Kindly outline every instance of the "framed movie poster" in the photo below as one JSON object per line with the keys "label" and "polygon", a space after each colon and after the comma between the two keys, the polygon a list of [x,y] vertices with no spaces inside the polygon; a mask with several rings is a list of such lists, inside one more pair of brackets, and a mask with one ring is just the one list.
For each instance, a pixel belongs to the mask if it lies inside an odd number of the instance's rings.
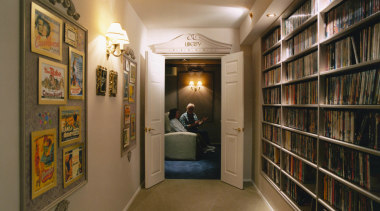
{"label": "framed movie poster", "polygon": [[129,86],[129,102],[134,103],[135,101],[135,84],[130,83]]}
{"label": "framed movie poster", "polygon": [[71,45],[75,47],[77,47],[78,39],[78,30],[73,26],[71,24],[65,23],[65,41],[66,43]]}
{"label": "framed movie poster", "polygon": [[67,70],[67,66],[62,64],[51,61],[40,57],[39,60],[39,85],[38,100],[39,104],[66,104],[67,100],[66,89],[67,91],[67,78],[66,74]]}
{"label": "framed movie poster", "polygon": [[96,72],[96,94],[98,95],[105,96],[107,84],[107,69],[105,67],[99,66],[98,65]]}
{"label": "framed movie poster", "polygon": [[130,62],[130,83],[135,83],[136,81],[136,73],[137,75],[136,63],[132,62]]}
{"label": "framed movie poster", "polygon": [[72,99],[83,99],[84,95],[84,91],[85,83],[84,79],[85,71],[85,65],[84,67],[85,62],[85,58],[84,53],[77,50],[71,47],[69,47],[69,98]]}
{"label": "framed movie poster", "polygon": [[51,13],[46,10],[33,2],[32,1],[31,12],[31,50],[36,53],[50,57],[62,61],[62,33],[63,25],[62,20],[55,16]]}
{"label": "framed movie poster", "polygon": [[68,145],[76,142],[80,142],[81,140],[81,107],[77,106],[64,106],[59,108],[59,143],[60,147]]}
{"label": "framed movie poster", "polygon": [[124,105],[124,126],[128,125],[131,121],[130,118],[130,111],[131,113],[130,105]]}
{"label": "framed movie poster", "polygon": [[56,186],[57,184],[57,145],[56,136],[57,132],[56,129],[48,129],[50,130],[36,131],[31,133],[31,160],[32,166],[31,171],[32,177],[31,181],[32,191],[32,199],[37,197]]}
{"label": "framed movie poster", "polygon": [[123,130],[123,147],[126,148],[129,146],[130,142],[130,129],[131,128],[127,127]]}
{"label": "framed movie poster", "polygon": [[109,76],[109,95],[112,97],[116,97],[117,93],[117,89],[118,73],[116,72],[111,70]]}
{"label": "framed movie poster", "polygon": [[126,101],[130,100],[129,99],[129,86],[128,73],[127,71],[123,71],[123,99]]}
{"label": "framed movie poster", "polygon": [[131,113],[131,118],[130,129],[131,127],[130,131],[131,129],[130,134],[130,140],[135,140],[136,136],[136,120],[134,112],[132,115]]}
{"label": "framed movie poster", "polygon": [[66,148],[63,149],[63,180],[64,188],[65,188],[71,184],[76,181],[84,175],[84,161],[85,155],[84,150],[84,146],[83,144],[79,144]]}

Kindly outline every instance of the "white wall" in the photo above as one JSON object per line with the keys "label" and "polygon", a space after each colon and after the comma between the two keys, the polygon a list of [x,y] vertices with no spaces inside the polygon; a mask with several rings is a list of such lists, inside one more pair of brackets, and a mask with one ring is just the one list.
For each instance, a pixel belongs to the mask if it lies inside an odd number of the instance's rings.
{"label": "white wall", "polygon": [[19,137],[19,51],[19,20],[20,10],[19,12],[20,1],[2,1],[0,9],[2,16],[0,20],[1,35],[0,36],[0,63],[2,66],[0,73],[0,128],[0,187],[0,210],[19,210]]}
{"label": "white wall", "polygon": [[[141,21],[129,3],[123,0],[74,0],[76,8],[81,15],[79,23],[88,29],[88,125],[88,184],[68,198],[70,202],[70,210],[123,210],[135,192],[139,187],[141,182],[140,167],[141,169],[140,152],[140,133],[137,132],[137,146],[132,152],[131,160],[129,163],[126,155],[121,159],[120,152],[120,134],[121,128],[122,102],[121,94],[122,86],[122,64],[120,59],[112,56],[107,60],[105,54],[105,33],[112,22],[119,22],[126,29],[131,43],[129,46],[133,48],[137,59],[138,67],[138,82],[139,84],[141,61],[144,56],[144,42],[146,35],[146,30]],[[108,96],[96,96],[95,90],[95,71],[98,64],[118,72],[118,93],[116,98],[112,98]],[[137,122],[139,122],[141,112],[139,108],[140,90],[138,86],[137,91]],[[140,131],[140,125],[137,123],[137,131]]]}
{"label": "white wall", "polygon": [[253,83],[253,93],[252,97],[253,101],[252,105],[253,111],[252,118],[253,126],[252,124],[253,132],[253,145],[252,168],[253,180],[256,185],[260,190],[266,198],[274,210],[292,210],[288,203],[285,202],[283,198],[263,176],[262,177],[261,170],[261,124],[262,110],[261,106],[262,102],[261,85],[261,39],[257,39],[252,46],[252,67],[253,72],[252,76],[252,80],[258,83]]}

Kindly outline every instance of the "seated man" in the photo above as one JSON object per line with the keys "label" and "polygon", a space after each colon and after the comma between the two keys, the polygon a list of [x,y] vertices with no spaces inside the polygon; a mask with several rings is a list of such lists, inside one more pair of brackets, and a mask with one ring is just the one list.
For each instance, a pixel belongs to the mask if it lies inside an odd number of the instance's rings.
{"label": "seated man", "polygon": [[[182,124],[179,120],[180,114],[178,109],[174,108],[169,111],[169,115],[171,130],[173,132],[188,132],[188,131]],[[197,135],[197,140],[202,148],[204,153],[206,153],[209,151],[210,151],[214,152],[215,148],[216,147],[210,146],[208,146],[206,142],[201,138],[199,132]]]}
{"label": "seated man", "polygon": [[215,148],[214,146],[211,146],[208,135],[207,131],[199,130],[199,126],[200,126],[209,118],[205,117],[204,117],[200,120],[198,120],[198,118],[196,114],[194,113],[195,107],[195,105],[191,103],[189,103],[186,108],[187,111],[181,115],[181,117],[179,119],[182,124],[189,132],[193,132],[199,134],[203,142],[205,142],[208,146],[208,148],[216,149]]}

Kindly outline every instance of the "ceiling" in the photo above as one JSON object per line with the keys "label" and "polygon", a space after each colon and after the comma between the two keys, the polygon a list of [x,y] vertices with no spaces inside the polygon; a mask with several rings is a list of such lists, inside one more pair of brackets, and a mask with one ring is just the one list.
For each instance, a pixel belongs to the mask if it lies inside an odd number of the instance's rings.
{"label": "ceiling", "polygon": [[147,28],[217,28],[239,28],[244,18],[248,13],[249,9],[253,6],[255,0],[128,0]]}

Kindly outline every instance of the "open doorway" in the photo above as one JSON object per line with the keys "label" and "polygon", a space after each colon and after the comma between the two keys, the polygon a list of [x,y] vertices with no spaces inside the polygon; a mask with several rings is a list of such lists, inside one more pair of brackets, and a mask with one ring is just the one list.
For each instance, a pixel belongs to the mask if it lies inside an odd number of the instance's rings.
{"label": "open doorway", "polygon": [[181,114],[186,113],[186,106],[190,103],[195,104],[195,113],[200,120],[203,116],[208,118],[199,129],[207,132],[209,143],[215,148],[212,150],[208,150],[197,141],[193,145],[194,139],[182,136],[175,136],[165,128],[165,178],[170,179],[220,179],[221,169],[221,59],[165,59],[165,113],[169,112],[172,108],[177,108]]}

